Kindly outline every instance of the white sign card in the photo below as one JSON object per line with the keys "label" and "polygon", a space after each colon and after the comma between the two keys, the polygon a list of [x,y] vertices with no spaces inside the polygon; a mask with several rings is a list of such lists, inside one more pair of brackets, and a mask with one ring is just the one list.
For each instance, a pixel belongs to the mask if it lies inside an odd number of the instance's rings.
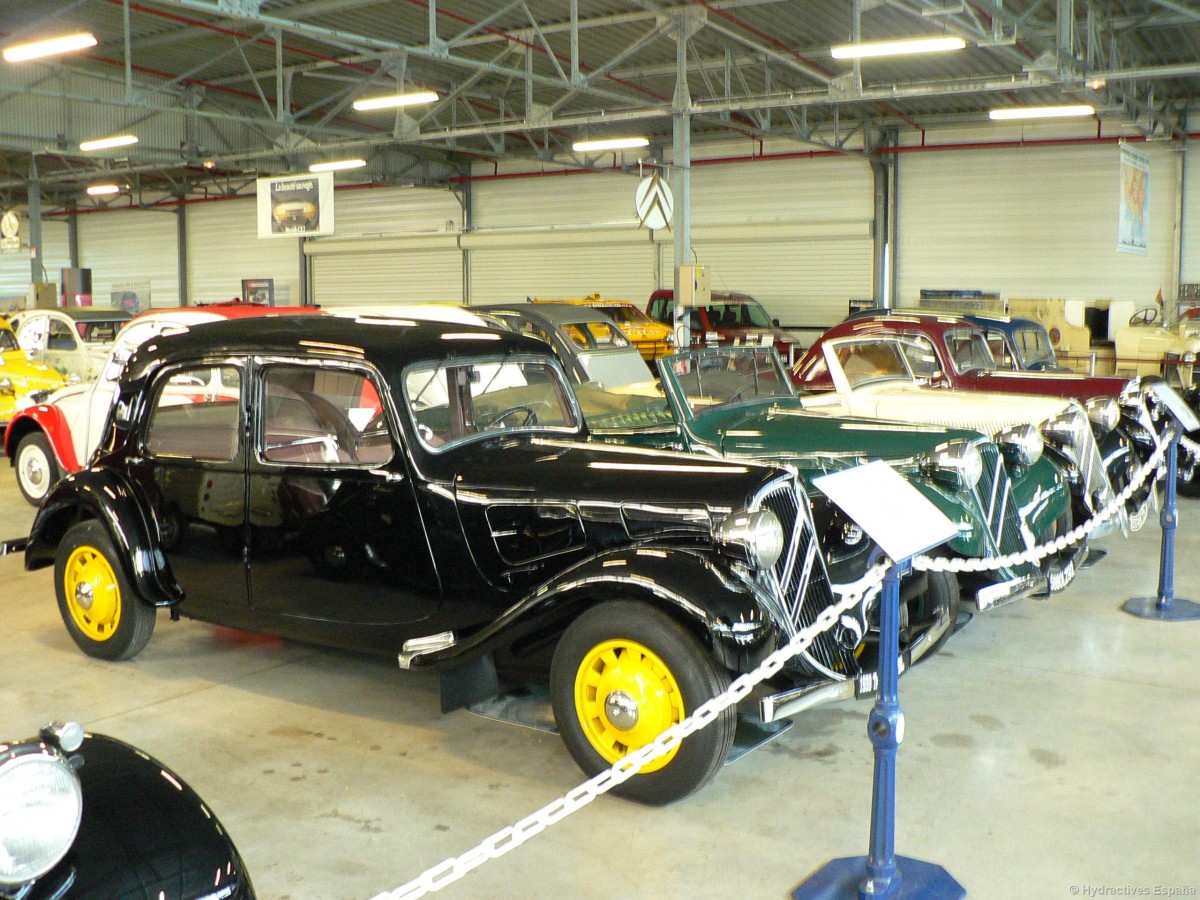
{"label": "white sign card", "polygon": [[883,461],[875,461],[854,468],[812,479],[813,484],[824,493],[875,541],[893,561],[908,559],[946,542],[959,534],[956,525],[911,484]]}
{"label": "white sign card", "polygon": [[1173,387],[1163,382],[1156,382],[1149,385],[1150,389],[1156,396],[1168,409],[1180,424],[1184,431],[1190,432],[1200,427],[1200,421],[1182,397],[1175,391]]}
{"label": "white sign card", "polygon": [[332,171],[304,175],[260,178],[256,180],[258,238],[283,238],[310,235],[329,235],[334,233],[334,185]]}

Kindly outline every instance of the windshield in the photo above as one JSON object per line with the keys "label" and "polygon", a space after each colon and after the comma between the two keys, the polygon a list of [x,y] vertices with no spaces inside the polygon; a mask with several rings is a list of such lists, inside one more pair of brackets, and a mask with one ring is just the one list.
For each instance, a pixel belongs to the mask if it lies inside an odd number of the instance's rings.
{"label": "windshield", "polygon": [[958,372],[963,373],[979,370],[996,370],[996,364],[983,335],[970,331],[948,331],[945,337],[947,348]]}
{"label": "windshield", "polygon": [[644,312],[635,306],[624,304],[610,306],[600,306],[594,307],[620,324],[629,324],[642,325],[652,321]]}
{"label": "windshield", "polygon": [[18,350],[19,348],[15,335],[11,330],[0,330],[0,351],[5,352]]}
{"label": "windshield", "polygon": [[713,327],[744,327],[773,328],[773,323],[763,307],[753,300],[748,300],[743,302],[719,303],[713,303],[707,307],[708,318]]}
{"label": "windshield", "polygon": [[692,415],[742,402],[795,396],[791,382],[773,348],[713,348],[669,357],[671,377]]}
{"label": "windshield", "polygon": [[547,358],[527,357],[498,360],[453,360],[443,363],[418,365],[405,370],[403,379],[404,397],[421,441],[426,448],[436,451],[472,438],[489,434],[537,431],[573,431],[580,425],[569,401],[569,392],[558,369]]}
{"label": "windshield", "polygon": [[128,319],[128,318],[105,320],[95,320],[79,321],[75,323],[76,330],[85,343],[110,343],[115,340],[116,334]]}
{"label": "windshield", "polygon": [[918,357],[929,352],[917,342],[911,341],[902,342],[894,339],[881,339],[857,340],[836,347],[835,355],[851,387],[878,380],[897,379],[911,380],[910,370],[905,363],[905,354],[911,352]]}
{"label": "windshield", "polygon": [[1056,365],[1057,361],[1055,352],[1044,329],[1035,327],[1018,329],[1015,334],[1015,340],[1024,368],[1033,368],[1043,364]]}

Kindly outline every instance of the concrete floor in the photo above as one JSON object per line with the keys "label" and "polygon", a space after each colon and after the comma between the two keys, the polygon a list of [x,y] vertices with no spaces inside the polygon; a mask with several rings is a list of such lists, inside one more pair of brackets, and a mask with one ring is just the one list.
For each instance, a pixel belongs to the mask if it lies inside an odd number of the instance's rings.
{"label": "concrete floor", "polygon": [[[118,665],[92,661],[75,648],[58,617],[49,569],[25,574],[20,556],[0,559],[0,614],[7,625],[0,644],[7,674],[0,688],[4,737],[26,737],[51,718],[72,718],[136,744],[175,768],[204,796],[235,838],[264,900],[366,898],[401,884],[542,806],[583,779],[556,737],[460,713],[440,716],[434,677],[401,672],[393,662],[255,637],[160,615],[155,636],[140,657]],[[1111,556],[1049,602],[1023,601],[974,620],[942,653],[900,682],[908,729],[899,757],[897,852],[946,865],[975,898],[1067,898],[1111,888],[1154,896],[1195,896],[1200,887],[1200,623],[1162,624],[1134,619],[1117,609],[1125,597],[1155,591],[1160,529],[1154,523],[1127,542],[1115,537],[1101,542]],[[726,769],[707,790],[674,807],[653,810],[606,797],[438,895],[450,897],[786,898],[794,886],[830,858],[866,853],[870,812],[871,754],[864,727],[870,704],[862,700],[804,714],[789,733]],[[1182,501],[1177,595],[1200,600],[1200,501]],[[0,537],[23,535],[32,517],[7,467],[0,471]]]}

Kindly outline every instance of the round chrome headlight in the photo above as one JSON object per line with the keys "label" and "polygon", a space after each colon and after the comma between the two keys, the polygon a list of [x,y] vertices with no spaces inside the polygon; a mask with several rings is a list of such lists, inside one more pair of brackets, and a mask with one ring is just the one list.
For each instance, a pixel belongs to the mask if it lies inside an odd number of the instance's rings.
{"label": "round chrome headlight", "polygon": [[772,511],[766,509],[755,512],[744,511],[730,514],[718,523],[715,529],[715,539],[723,545],[739,547],[747,553],[749,561],[758,568],[767,569],[774,565],[782,554],[784,546],[783,528],[778,518]]}
{"label": "round chrome headlight", "polygon": [[1118,404],[1110,398],[1098,397],[1087,401],[1085,405],[1089,420],[1106,432],[1111,431],[1116,427],[1120,420],[1120,410]]}
{"label": "round chrome headlight", "polygon": [[1031,424],[1023,423],[1003,430],[995,435],[994,439],[1004,456],[1007,463],[1025,467],[1032,466],[1041,458],[1045,443],[1040,433]]}
{"label": "round chrome headlight", "polygon": [[926,465],[934,476],[949,481],[959,487],[966,489],[973,488],[982,477],[983,467],[983,458],[975,445],[966,441],[951,441],[939,446],[925,456]]}
{"label": "round chrome headlight", "polygon": [[1040,430],[1045,439],[1056,444],[1074,446],[1080,445],[1084,441],[1083,424],[1082,419],[1069,412],[1064,412],[1042,423]]}
{"label": "round chrome headlight", "polygon": [[32,742],[10,748],[0,756],[0,886],[8,887],[20,885],[39,877],[58,863],[71,847],[79,827],[82,810],[82,791],[77,775],[69,763],[58,751],[44,743]]}

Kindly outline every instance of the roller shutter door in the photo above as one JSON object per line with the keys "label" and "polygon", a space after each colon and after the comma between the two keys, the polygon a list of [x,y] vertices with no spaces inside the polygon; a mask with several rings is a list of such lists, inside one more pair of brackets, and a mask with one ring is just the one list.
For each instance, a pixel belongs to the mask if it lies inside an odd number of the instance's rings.
{"label": "roller shutter door", "polygon": [[234,200],[195,204],[187,207],[189,303],[197,304],[227,301],[241,295],[241,279],[274,279],[275,305],[294,305],[300,302],[301,295],[299,238],[275,239],[260,239],[257,235],[256,203],[254,197]]}
{"label": "roller shutter door", "polygon": [[180,305],[178,269],[177,230],[174,210],[167,209],[108,212],[79,216],[79,244],[80,266],[92,269],[93,295],[97,304],[108,304],[114,284],[130,281],[149,281],[152,306],[167,307]]}

